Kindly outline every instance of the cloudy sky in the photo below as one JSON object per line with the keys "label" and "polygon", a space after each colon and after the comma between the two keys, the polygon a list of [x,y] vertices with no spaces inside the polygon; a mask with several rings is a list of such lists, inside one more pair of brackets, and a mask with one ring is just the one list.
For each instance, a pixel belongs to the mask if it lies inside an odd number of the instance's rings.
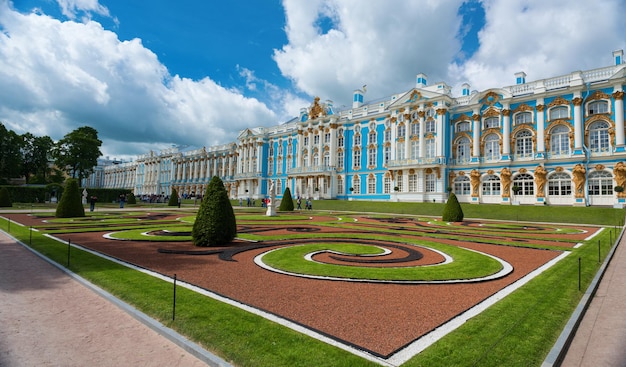
{"label": "cloudy sky", "polygon": [[513,85],[515,72],[526,71],[528,81],[611,65],[613,50],[626,49],[623,24],[626,0],[368,0],[241,0],[237,1],[17,0],[0,0],[0,121],[10,130],[50,136],[56,141],[78,127],[89,125],[100,133],[103,155],[129,160],[152,149],[156,151],[173,145],[208,146],[232,142],[243,128],[281,124],[297,114],[300,108],[309,106],[314,96],[334,101],[335,106],[350,105],[353,90],[367,84],[366,100],[380,98],[412,88],[417,73],[426,73],[430,83],[445,81],[459,96],[461,83],[468,82],[474,90]]}

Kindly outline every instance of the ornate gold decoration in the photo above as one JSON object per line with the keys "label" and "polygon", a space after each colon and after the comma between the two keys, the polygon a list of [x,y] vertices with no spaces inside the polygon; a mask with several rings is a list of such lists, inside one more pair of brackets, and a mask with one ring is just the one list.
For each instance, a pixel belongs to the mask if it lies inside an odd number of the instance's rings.
{"label": "ornate gold decoration", "polygon": [[425,108],[431,108],[435,105],[431,102],[427,102],[425,106],[427,107]]}
{"label": "ornate gold decoration", "polygon": [[584,198],[584,187],[586,179],[585,176],[586,170],[582,164],[576,164],[573,168],[572,172],[573,174],[574,189],[575,189],[574,193],[576,198]]}
{"label": "ornate gold decoration", "polygon": [[455,123],[462,121],[471,121],[471,116],[469,116],[465,114],[461,114],[450,122]]}
{"label": "ornate gold decoration", "polygon": [[448,111],[444,108],[440,108],[436,110],[436,113],[441,116],[444,115]]}
{"label": "ornate gold decoration", "polygon": [[546,106],[542,104],[536,106],[536,110],[539,112],[543,112],[544,111]]}
{"label": "ornate gold decoration", "polygon": [[545,183],[547,182],[546,175],[547,177],[547,172],[543,166],[539,165],[535,170],[534,172],[535,182],[537,188],[536,197],[541,198],[545,197]]}
{"label": "ornate gold decoration", "polygon": [[470,181],[472,189],[472,193],[471,196],[474,197],[479,197],[479,190],[481,174],[478,170],[474,169],[470,172]]}
{"label": "ornate gold decoration", "polygon": [[598,90],[586,98],[587,103],[588,102],[596,100],[601,100],[610,99],[611,97],[607,94],[599,90]]}
{"label": "ornate gold decoration", "polygon": [[514,111],[513,109],[513,114],[515,114],[519,112],[524,112],[528,111],[532,112],[534,110],[528,104],[524,103],[520,104]]}
{"label": "ornate gold decoration", "polygon": [[502,197],[505,198],[509,198],[510,196],[510,191],[511,177],[512,173],[511,173],[510,169],[506,167],[502,169],[500,173],[500,177],[502,185]]}
{"label": "ornate gold decoration", "polygon": [[397,118],[396,117],[392,117],[391,119],[390,117],[390,123],[394,124],[395,123],[397,122]]}
{"label": "ornate gold decoration", "polygon": [[489,107],[483,114],[483,117],[496,117],[500,116],[500,111],[497,109],[493,107]]}
{"label": "ornate gold decoration", "polygon": [[322,116],[326,116],[326,112],[323,107],[319,104],[320,99],[319,97],[315,97],[312,105],[309,109],[309,120],[314,119],[315,119]]}
{"label": "ornate gold decoration", "polygon": [[583,102],[583,99],[579,97],[577,97],[572,99],[572,103],[576,106],[581,106]]}
{"label": "ornate gold decoration", "polygon": [[410,100],[414,101],[419,100],[420,100],[422,96],[420,92],[415,90],[411,93],[410,98]]}
{"label": "ornate gold decoration", "polygon": [[549,108],[552,107],[560,105],[569,105],[569,101],[560,96],[558,96],[551,102],[548,105]]}
{"label": "ornate gold decoration", "polygon": [[612,92],[612,97],[616,100],[623,100],[624,98],[625,92],[623,91],[617,91],[613,93]]}
{"label": "ornate gold decoration", "polygon": [[[626,184],[626,165],[622,162],[618,162],[614,167],[613,171],[617,185],[618,186],[620,186],[624,188]],[[617,194],[619,198],[623,198],[626,197],[626,191],[624,191]]]}
{"label": "ornate gold decoration", "polygon": [[[433,172],[432,169],[433,168],[426,168],[425,171],[426,174],[431,174]],[[411,173],[410,170],[409,173]]]}
{"label": "ornate gold decoration", "polygon": [[601,164],[596,164],[594,168],[596,168],[594,169],[600,171],[605,169],[605,166]]}
{"label": "ornate gold decoration", "polygon": [[564,170],[564,168],[560,166],[559,166],[555,168],[555,172],[563,172]]}
{"label": "ornate gold decoration", "polygon": [[472,120],[475,121],[480,121],[481,117],[479,114],[473,114],[472,116]]}
{"label": "ornate gold decoration", "polygon": [[437,179],[440,179],[441,177],[440,167],[434,167],[433,170],[436,173]]}
{"label": "ornate gold decoration", "polygon": [[492,106],[497,103],[500,99],[500,95],[492,91],[489,91],[480,102],[484,104],[488,104],[488,105]]}
{"label": "ornate gold decoration", "polygon": [[489,169],[487,172],[487,174],[492,175],[493,175],[495,171],[493,169]]}
{"label": "ornate gold decoration", "polygon": [[511,110],[509,109],[503,109],[502,112],[503,116],[510,116],[511,114]]}
{"label": "ornate gold decoration", "polygon": [[465,176],[466,175],[465,171],[461,171],[457,174],[460,176]]}
{"label": "ornate gold decoration", "polygon": [[431,132],[429,132],[425,137],[426,139],[430,139],[434,138],[434,134]]}
{"label": "ornate gold decoration", "polygon": [[527,169],[526,168],[522,168],[517,171],[522,174],[523,174],[527,173]]}
{"label": "ornate gold decoration", "polygon": [[418,114],[419,118],[424,118],[425,116],[425,111],[421,110],[422,111],[418,111]]}

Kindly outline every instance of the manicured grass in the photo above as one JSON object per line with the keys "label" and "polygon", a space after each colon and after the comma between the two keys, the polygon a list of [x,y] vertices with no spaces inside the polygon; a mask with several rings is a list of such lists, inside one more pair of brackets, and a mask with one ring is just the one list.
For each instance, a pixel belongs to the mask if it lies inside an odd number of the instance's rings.
{"label": "manicured grass", "polygon": [[[178,289],[177,320],[171,322],[171,284],[134,271],[85,252],[72,249],[70,269],[105,289],[221,356],[237,365],[245,366],[366,366],[375,364],[246,312],[183,289]],[[609,229],[579,248],[570,250],[571,254],[528,284],[488,309],[407,362],[404,366],[539,366],[552,346],[589,283],[599,267],[597,242],[601,242],[603,259],[610,247],[609,237],[616,239],[618,233],[613,229],[610,237]],[[517,214],[519,220],[620,225],[625,211],[611,208],[581,208],[472,205],[470,209],[481,207],[491,213],[482,217],[503,216]],[[66,264],[68,246],[13,224],[10,233],[28,245],[32,239],[32,247],[61,264]],[[337,201],[315,201],[315,209],[321,209],[323,203],[360,204],[362,210],[369,208],[393,214],[388,204],[410,204],[406,203],[376,203]],[[581,291],[578,286],[578,271],[579,257],[582,265]],[[415,211],[404,214],[441,215],[415,212],[416,204],[405,207]],[[554,210],[549,218],[538,212],[545,209]],[[7,231],[7,222],[0,219],[0,228]],[[420,210],[428,206],[441,204],[424,203]],[[302,237],[315,237],[310,232]],[[480,217],[466,213],[465,217]],[[518,211],[509,213],[510,208]]]}

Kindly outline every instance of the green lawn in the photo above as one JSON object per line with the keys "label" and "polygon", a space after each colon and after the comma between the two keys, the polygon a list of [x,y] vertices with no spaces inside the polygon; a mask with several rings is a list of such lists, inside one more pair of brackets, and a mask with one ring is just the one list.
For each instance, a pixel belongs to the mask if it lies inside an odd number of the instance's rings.
{"label": "green lawn", "polygon": [[[611,227],[581,247],[569,250],[571,254],[544,273],[468,322],[407,362],[403,366],[540,366],[599,267],[597,246],[600,245],[602,260],[611,247],[609,239],[615,239],[623,222],[624,210],[611,208],[535,206],[463,205],[466,218],[483,218],[500,220],[597,224]],[[219,356],[239,366],[367,366],[376,364],[236,308],[183,289],[179,293],[176,321],[171,321],[171,284],[132,270],[79,250],[72,250],[71,270],[202,345]],[[438,217],[443,209],[443,204],[423,203],[390,203],[328,200],[313,203],[316,210],[368,212],[392,215],[406,214]],[[58,263],[65,265],[67,260],[67,246],[28,229],[12,224],[10,228],[11,234]],[[263,208],[245,208],[249,220],[259,219],[253,214],[262,215]],[[579,291],[578,276],[579,257],[581,265],[581,286]],[[8,231],[7,220],[1,219],[0,228]],[[85,221],[90,226],[94,225],[91,221]]]}

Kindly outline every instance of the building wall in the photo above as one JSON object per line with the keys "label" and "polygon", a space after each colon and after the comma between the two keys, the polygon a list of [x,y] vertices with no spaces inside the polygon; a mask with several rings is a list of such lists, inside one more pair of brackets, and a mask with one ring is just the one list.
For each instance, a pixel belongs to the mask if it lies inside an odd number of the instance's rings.
{"label": "building wall", "polygon": [[187,150],[173,149],[141,156],[134,163],[103,167],[104,187],[132,188],[137,196],[167,194],[175,187],[180,194],[195,195],[203,193],[211,177],[216,175],[223,179],[231,198],[260,198],[266,196],[270,180],[275,180],[279,199],[287,186],[295,196],[328,199],[413,201],[445,201],[450,191],[455,192],[460,202],[546,205],[622,205],[626,195],[613,192],[613,187],[626,185],[626,152],[624,122],[624,89],[626,85],[626,64],[622,63],[623,51],[615,52],[615,65],[527,83],[523,73],[516,74],[516,85],[471,92],[465,83],[461,96],[454,97],[445,82],[428,86],[425,74],[420,74],[415,88],[383,99],[363,104],[363,91],[355,90],[352,109],[336,110],[331,101],[320,102],[319,97],[290,122],[271,127],[242,130],[235,142],[221,146]]}

